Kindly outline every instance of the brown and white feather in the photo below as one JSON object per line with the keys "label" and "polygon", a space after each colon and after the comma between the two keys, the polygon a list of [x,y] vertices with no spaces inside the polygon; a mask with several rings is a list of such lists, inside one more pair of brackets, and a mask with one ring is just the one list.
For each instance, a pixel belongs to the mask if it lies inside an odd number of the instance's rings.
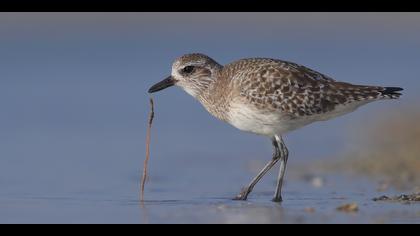
{"label": "brown and white feather", "polygon": [[174,63],[173,72],[184,65],[200,65],[193,79],[181,79],[180,86],[199,100],[208,111],[216,117],[231,124],[239,129],[259,134],[266,135],[282,134],[313,122],[330,119],[350,112],[367,103],[377,100],[399,98],[401,88],[357,85],[338,81],[304,66],[287,61],[265,58],[254,58],[244,59],[222,66],[208,56],[201,54],[189,54],[180,58]]}

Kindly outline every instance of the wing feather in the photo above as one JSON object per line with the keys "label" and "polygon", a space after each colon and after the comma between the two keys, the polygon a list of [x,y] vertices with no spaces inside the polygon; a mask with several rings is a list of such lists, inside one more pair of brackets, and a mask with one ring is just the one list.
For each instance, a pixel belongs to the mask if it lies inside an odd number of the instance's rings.
{"label": "wing feather", "polygon": [[242,72],[234,79],[240,89],[240,94],[250,103],[261,109],[266,109],[270,111],[278,111],[289,114],[296,117],[308,116],[331,112],[339,105],[345,105],[357,101],[372,100],[380,98],[382,87],[371,86],[353,85],[348,83],[338,82],[325,75],[303,66],[293,63],[279,60],[267,59],[247,59],[251,61],[241,63],[247,65],[248,70]]}

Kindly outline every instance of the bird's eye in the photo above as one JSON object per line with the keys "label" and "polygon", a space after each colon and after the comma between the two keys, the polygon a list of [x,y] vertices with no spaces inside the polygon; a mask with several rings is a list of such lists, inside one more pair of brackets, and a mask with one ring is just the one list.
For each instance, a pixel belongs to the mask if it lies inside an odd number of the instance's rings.
{"label": "bird's eye", "polygon": [[194,66],[187,66],[183,68],[182,71],[183,73],[188,74],[192,73],[194,69]]}

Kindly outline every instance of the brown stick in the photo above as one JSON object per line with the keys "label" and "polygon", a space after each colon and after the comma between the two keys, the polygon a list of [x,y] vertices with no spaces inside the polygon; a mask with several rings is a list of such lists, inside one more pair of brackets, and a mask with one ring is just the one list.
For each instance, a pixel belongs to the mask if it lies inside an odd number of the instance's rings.
{"label": "brown stick", "polygon": [[149,115],[147,132],[146,139],[146,156],[143,167],[143,173],[141,183],[141,202],[145,201],[144,200],[144,194],[145,184],[147,180],[147,170],[148,164],[150,157],[150,140],[152,123],[154,116],[154,105],[153,100],[154,99],[150,98],[150,111]]}

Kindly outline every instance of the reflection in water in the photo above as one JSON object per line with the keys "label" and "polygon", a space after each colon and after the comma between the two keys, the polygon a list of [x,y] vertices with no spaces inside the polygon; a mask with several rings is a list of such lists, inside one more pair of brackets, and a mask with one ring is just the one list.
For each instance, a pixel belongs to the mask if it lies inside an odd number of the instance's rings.
{"label": "reflection in water", "polygon": [[[324,177],[328,180],[324,187],[318,188],[313,187],[310,182],[295,180],[288,182],[285,193],[285,200],[282,204],[270,202],[271,192],[258,190],[247,202],[233,201],[226,197],[208,198],[203,197],[167,200],[146,200],[142,203],[138,200],[128,198],[114,197],[107,199],[103,197],[92,197],[80,198],[80,196],[60,197],[29,196],[23,197],[10,196],[0,198],[0,207],[2,211],[0,218],[1,223],[31,222],[38,223],[131,223],[227,223],[231,224],[238,223],[415,223],[419,221],[420,204],[387,204],[375,202],[371,199],[378,194],[375,190],[375,186],[365,179],[357,179],[334,175]],[[336,207],[351,202],[356,202],[360,208],[359,212],[348,214],[337,211]],[[273,187],[266,183],[262,186],[262,190],[267,190]],[[151,199],[159,197],[152,193],[148,194]],[[50,218],[51,214],[57,217]],[[308,211],[309,207],[313,211]]]}
{"label": "reflection in water", "polygon": [[140,213],[141,215],[139,224],[140,223],[148,224],[150,223],[149,218],[149,213],[144,201],[145,200],[142,200],[138,203],[140,207]]}

